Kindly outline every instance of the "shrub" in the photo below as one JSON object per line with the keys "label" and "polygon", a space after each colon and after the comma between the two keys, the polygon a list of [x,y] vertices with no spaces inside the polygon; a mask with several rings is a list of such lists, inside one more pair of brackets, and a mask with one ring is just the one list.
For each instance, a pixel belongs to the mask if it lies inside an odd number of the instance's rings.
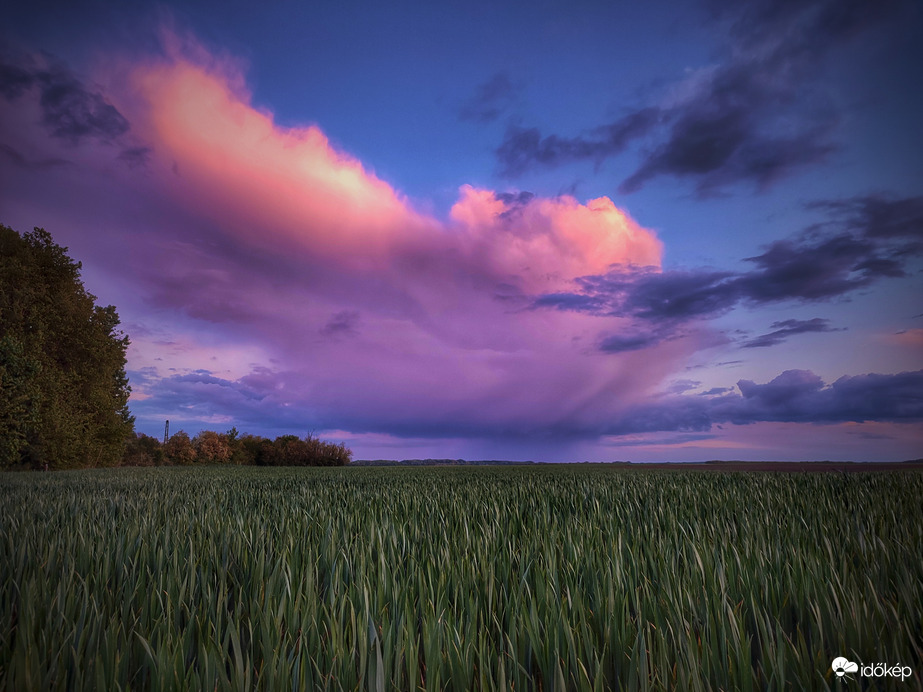
{"label": "shrub", "polygon": [[263,444],[263,463],[267,465],[280,466],[339,466],[348,464],[352,453],[342,443],[335,444],[322,441],[312,435],[308,435],[303,440],[294,435],[285,435],[276,438],[270,445]]}
{"label": "shrub", "polygon": [[335,444],[323,441],[311,435],[305,438],[304,442],[308,449],[308,456],[312,460],[310,465],[325,466],[341,466],[346,465],[350,462],[352,455],[352,451],[347,448],[344,443]]}

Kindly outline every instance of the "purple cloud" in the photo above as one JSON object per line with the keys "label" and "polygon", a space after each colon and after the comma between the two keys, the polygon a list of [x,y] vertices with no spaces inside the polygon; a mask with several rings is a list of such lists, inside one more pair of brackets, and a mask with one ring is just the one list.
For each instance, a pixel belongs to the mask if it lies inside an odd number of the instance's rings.
{"label": "purple cloud", "polygon": [[814,318],[809,320],[798,320],[792,319],[775,322],[771,325],[773,331],[745,341],[742,347],[749,348],[754,348],[774,346],[784,342],[791,336],[807,333],[838,331],[830,326],[829,320],[821,318]]}
{"label": "purple cloud", "polygon": [[[645,346],[673,336],[683,324],[720,315],[739,305],[758,306],[784,302],[815,303],[840,298],[883,279],[906,276],[906,265],[923,252],[923,197],[891,198],[875,195],[843,200],[820,202],[809,205],[828,212],[828,219],[791,238],[772,242],[761,254],[744,259],[754,268],[744,272],[705,270],[662,270],[617,268],[605,274],[581,277],[575,280],[576,291],[558,291],[537,296],[532,303],[533,309],[549,308],[592,315],[628,318],[637,323],[624,344],[640,343],[637,335],[644,335]],[[822,317],[804,321],[781,321],[772,326],[778,330],[743,344],[748,347],[774,345],[793,335],[809,332],[833,331]],[[618,351],[618,338],[604,351]]]}
{"label": "purple cloud", "polygon": [[36,65],[30,60],[23,64],[17,64],[6,61],[0,63],[0,95],[11,101],[21,98],[24,94],[33,89],[38,90],[43,124],[51,135],[75,144],[87,138],[93,138],[110,144],[129,131],[130,125],[124,116],[98,91],[89,88],[70,71],[59,65]]}
{"label": "purple cloud", "polygon": [[828,386],[814,372],[789,369],[764,385],[748,380],[737,381],[738,394],[714,390],[715,396],[668,396],[656,401],[630,408],[610,422],[601,433],[609,435],[671,431],[705,432],[722,423],[741,425],[769,422],[788,422],[826,424],[869,421],[907,423],[923,420],[923,371],[905,372],[893,375],[873,374],[841,377]]}

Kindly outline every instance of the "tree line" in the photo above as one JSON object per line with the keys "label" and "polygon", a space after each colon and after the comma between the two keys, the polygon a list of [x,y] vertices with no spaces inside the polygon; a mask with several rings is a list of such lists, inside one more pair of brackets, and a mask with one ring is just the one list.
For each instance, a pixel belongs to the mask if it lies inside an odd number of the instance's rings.
{"label": "tree line", "polygon": [[219,464],[270,466],[341,466],[349,463],[352,453],[343,443],[336,444],[323,441],[312,435],[301,438],[295,435],[282,435],[273,440],[250,434],[240,435],[235,427],[225,433],[205,430],[192,437],[183,431],[176,432],[164,443],[154,437],[141,433],[134,434],[126,443],[122,464],[128,466]]}
{"label": "tree line", "polygon": [[348,463],[352,453],[344,445],[324,442],[310,435],[302,439],[290,434],[271,440],[252,435],[239,435],[235,429],[222,434],[206,430],[191,438],[181,430],[163,444],[155,438],[136,433],[128,402],[131,390],[125,368],[129,337],[118,329],[120,322],[115,306],[96,306],[96,298],[86,290],[80,277],[81,266],[41,228],[22,234],[0,223],[0,469],[58,469],[128,465],[223,463],[266,465],[342,465]]}

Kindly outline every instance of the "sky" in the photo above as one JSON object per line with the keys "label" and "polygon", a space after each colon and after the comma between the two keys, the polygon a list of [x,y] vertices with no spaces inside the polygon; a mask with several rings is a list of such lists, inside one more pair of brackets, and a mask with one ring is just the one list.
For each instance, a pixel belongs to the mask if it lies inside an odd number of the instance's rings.
{"label": "sky", "polygon": [[917,0],[653,0],[649,2],[305,2],[39,0],[0,7],[0,222],[22,232],[42,226],[82,264],[83,282],[102,304],[114,304],[130,341],[127,364],[137,431],[160,437],[169,418],[171,431],[237,430],[267,436],[312,434],[349,445],[357,459],[447,458],[570,461],[824,460],[891,461],[923,457],[923,89],[923,6]]}

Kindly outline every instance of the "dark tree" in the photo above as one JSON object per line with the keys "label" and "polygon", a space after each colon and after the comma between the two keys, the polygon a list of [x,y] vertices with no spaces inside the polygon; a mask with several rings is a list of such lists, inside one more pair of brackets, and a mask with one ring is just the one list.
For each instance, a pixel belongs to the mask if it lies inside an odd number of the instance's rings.
{"label": "dark tree", "polygon": [[142,433],[137,433],[128,437],[121,465],[130,466],[152,466],[164,464],[164,454],[160,440]]}
{"label": "dark tree", "polygon": [[96,298],[85,289],[80,278],[81,265],[67,257],[67,249],[54,244],[51,235],[41,228],[22,235],[0,224],[0,467],[67,468],[116,465],[121,458],[126,438],[133,432],[133,420],[127,406],[130,390],[125,371],[128,337],[118,331],[119,319],[114,306],[95,306]]}

